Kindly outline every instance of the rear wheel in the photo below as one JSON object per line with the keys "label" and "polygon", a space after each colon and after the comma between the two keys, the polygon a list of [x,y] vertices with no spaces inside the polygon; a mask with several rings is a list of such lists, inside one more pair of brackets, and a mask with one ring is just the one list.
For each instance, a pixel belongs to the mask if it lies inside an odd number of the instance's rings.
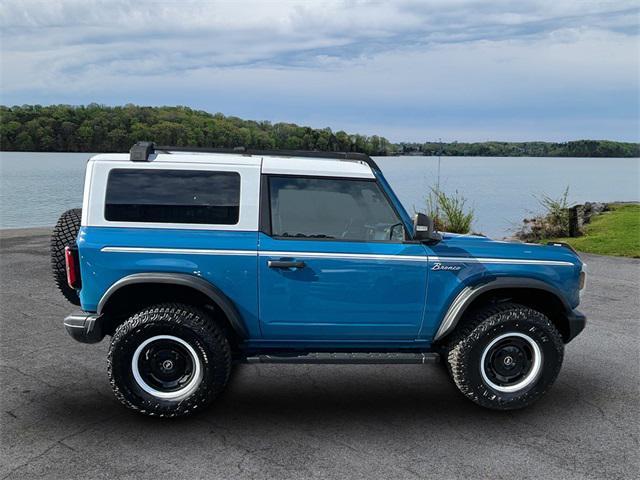
{"label": "rear wheel", "polygon": [[113,336],[108,356],[108,372],[115,395],[126,406],[144,414],[165,417],[174,417],[187,415],[203,409],[223,390],[227,383],[231,367],[231,354],[229,344],[221,329],[203,310],[182,304],[163,304],[147,308],[137,313],[118,328]]}
{"label": "rear wheel", "polygon": [[69,286],[67,282],[65,259],[65,247],[75,245],[80,226],[82,209],[72,209],[63,213],[59,219],[53,230],[50,242],[51,257],[51,261],[54,280],[58,288],[66,299],[71,303],[75,305],[80,305],[80,300],[77,291]]}
{"label": "rear wheel", "polygon": [[550,320],[543,313],[518,304],[506,303],[481,309],[474,314],[451,342],[448,354],[448,363],[453,380],[460,391],[468,398],[480,405],[491,409],[504,410],[523,408],[533,403],[545,393],[555,380],[562,364],[564,347],[560,334]]}

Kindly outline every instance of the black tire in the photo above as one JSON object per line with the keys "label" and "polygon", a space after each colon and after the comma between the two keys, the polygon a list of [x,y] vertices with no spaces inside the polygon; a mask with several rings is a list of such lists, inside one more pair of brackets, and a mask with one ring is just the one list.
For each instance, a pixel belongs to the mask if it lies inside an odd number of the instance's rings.
{"label": "black tire", "polygon": [[[221,328],[201,309],[181,304],[161,304],[146,308],[132,316],[117,329],[112,339],[107,363],[110,382],[115,395],[126,407],[147,415],[163,417],[176,417],[188,415],[202,410],[216,398],[226,386],[231,368],[231,352],[229,344]],[[163,371],[166,360],[175,362],[171,369]],[[184,383],[171,387],[168,383],[177,382],[176,378],[184,379]],[[138,362],[133,361],[138,351]]]}
{"label": "black tire", "polygon": [[461,393],[474,402],[484,407],[497,410],[510,410],[523,408],[533,403],[547,391],[556,379],[562,365],[564,345],[558,330],[544,314],[533,309],[514,303],[504,303],[478,310],[467,319],[451,343],[447,359],[453,380]]}
{"label": "black tire", "polygon": [[65,260],[65,247],[74,245],[80,228],[81,216],[82,209],[72,209],[63,213],[60,217],[52,232],[50,243],[51,257],[51,262],[54,280],[58,288],[69,302],[75,305],[80,305],[80,300],[77,291],[69,286],[67,282]]}

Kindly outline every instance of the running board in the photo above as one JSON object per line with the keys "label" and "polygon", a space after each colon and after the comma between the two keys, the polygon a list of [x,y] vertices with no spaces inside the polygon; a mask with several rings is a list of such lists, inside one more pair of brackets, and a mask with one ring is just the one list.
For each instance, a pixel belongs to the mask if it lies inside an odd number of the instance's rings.
{"label": "running board", "polygon": [[350,352],[319,352],[299,355],[260,355],[247,357],[245,361],[249,363],[294,364],[419,364],[430,363],[439,361],[439,355],[436,353],[372,353]]}

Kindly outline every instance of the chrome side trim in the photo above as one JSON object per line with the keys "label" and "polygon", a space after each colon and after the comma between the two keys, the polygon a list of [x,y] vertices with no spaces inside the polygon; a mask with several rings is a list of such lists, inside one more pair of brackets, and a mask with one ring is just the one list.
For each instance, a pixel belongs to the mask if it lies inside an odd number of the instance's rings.
{"label": "chrome side trim", "polygon": [[434,337],[434,341],[436,341],[448,334],[455,326],[463,311],[463,310],[474,291],[473,287],[465,287],[456,297],[449,308]]}
{"label": "chrome side trim", "polygon": [[387,260],[398,261],[427,262],[429,257],[425,256],[380,254],[355,254],[345,253],[311,252],[276,251],[236,250],[214,249],[164,248],[141,247],[103,247],[100,252],[109,253],[140,253],[163,254],[181,254],[204,255],[254,256],[269,257],[286,257],[319,258],[350,259],[359,260]]}
{"label": "chrome side trim", "polygon": [[139,253],[172,254],[213,255],[245,256],[278,257],[321,258],[367,260],[384,260],[418,262],[471,263],[496,264],[531,265],[568,266],[574,266],[572,262],[563,261],[524,259],[492,258],[462,257],[446,257],[387,254],[371,254],[320,252],[274,251],[239,250],[223,249],[162,248],[147,247],[103,247],[100,252],[109,253]]}
{"label": "chrome side trim", "polygon": [[428,262],[429,258],[426,256],[383,254],[358,254],[344,253],[322,252],[304,252],[282,251],[261,251],[258,256],[265,257],[284,257],[307,258],[351,259],[358,260],[386,260],[399,261],[422,262]]}
{"label": "chrome side trim", "polygon": [[252,250],[236,250],[214,249],[169,248],[137,247],[103,247],[100,252],[111,253],[146,253],[169,254],[180,254],[203,255],[216,255],[249,256],[256,256],[258,251]]}
{"label": "chrome side trim", "polygon": [[546,260],[524,259],[494,258],[466,257],[445,257],[429,256],[430,261],[437,262],[462,263],[475,263],[498,264],[530,265],[570,266],[574,266],[573,263],[566,261]]}

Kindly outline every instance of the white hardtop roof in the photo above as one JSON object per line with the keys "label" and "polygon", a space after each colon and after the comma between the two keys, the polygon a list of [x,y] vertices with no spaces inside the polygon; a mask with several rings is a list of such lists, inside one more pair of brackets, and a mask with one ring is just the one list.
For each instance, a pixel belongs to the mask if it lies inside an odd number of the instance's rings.
{"label": "white hardtop roof", "polygon": [[358,178],[375,178],[371,168],[365,161],[348,159],[343,160],[339,159],[316,157],[306,157],[247,154],[191,152],[176,152],[174,153],[157,153],[149,156],[149,161],[143,161],[139,162],[131,161],[129,153],[105,154],[99,154],[90,158],[90,162],[103,162],[116,163],[120,167],[126,166],[130,168],[145,166],[151,167],[165,163],[180,164],[193,164],[253,166],[261,167],[262,173],[289,175],[326,176]]}

